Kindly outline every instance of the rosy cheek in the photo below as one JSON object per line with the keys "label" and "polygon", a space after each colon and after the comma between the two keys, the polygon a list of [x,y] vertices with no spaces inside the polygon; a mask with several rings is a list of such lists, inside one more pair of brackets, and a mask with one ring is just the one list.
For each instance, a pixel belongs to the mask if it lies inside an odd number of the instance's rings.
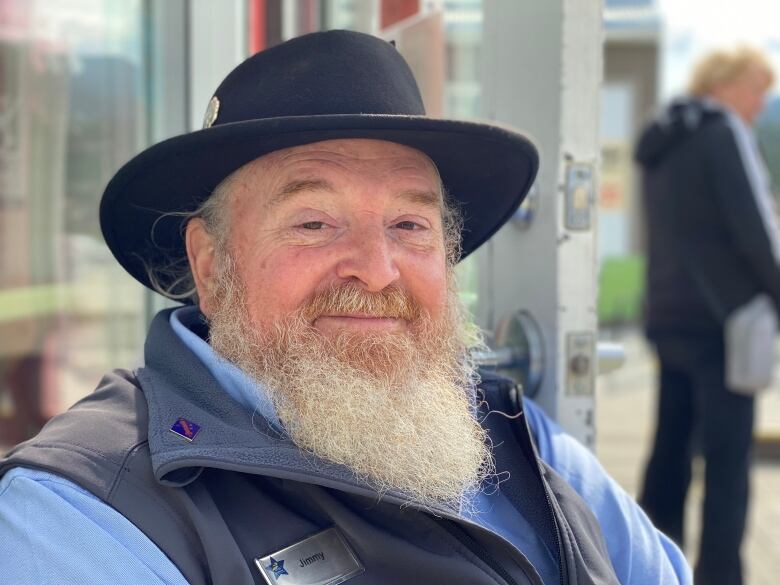
{"label": "rosy cheek", "polygon": [[329,261],[326,256],[312,249],[292,249],[267,258],[262,273],[262,277],[257,280],[258,302],[259,306],[266,305],[266,310],[275,313],[278,317],[288,314],[296,309],[313,293],[328,274]]}
{"label": "rosy cheek", "polygon": [[440,316],[445,308],[447,300],[447,273],[443,263],[434,262],[428,261],[419,261],[414,263],[406,273],[402,270],[402,278],[415,296],[433,316]]}

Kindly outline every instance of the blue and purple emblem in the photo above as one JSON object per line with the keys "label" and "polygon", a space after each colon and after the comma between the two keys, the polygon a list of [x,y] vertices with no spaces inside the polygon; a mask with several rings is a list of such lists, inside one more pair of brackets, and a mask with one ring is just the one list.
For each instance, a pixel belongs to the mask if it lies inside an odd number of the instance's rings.
{"label": "blue and purple emblem", "polygon": [[182,437],[188,441],[192,442],[200,429],[200,426],[183,418],[179,418],[172,426],[170,430],[174,433]]}

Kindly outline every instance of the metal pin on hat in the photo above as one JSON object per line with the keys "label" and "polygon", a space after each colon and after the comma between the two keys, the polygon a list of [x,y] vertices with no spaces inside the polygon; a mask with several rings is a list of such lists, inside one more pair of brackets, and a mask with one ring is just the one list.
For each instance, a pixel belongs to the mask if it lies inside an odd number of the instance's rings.
{"label": "metal pin on hat", "polygon": [[213,125],[217,118],[220,106],[220,102],[217,96],[213,96],[209,102],[204,117],[203,124],[203,128],[209,128]]}

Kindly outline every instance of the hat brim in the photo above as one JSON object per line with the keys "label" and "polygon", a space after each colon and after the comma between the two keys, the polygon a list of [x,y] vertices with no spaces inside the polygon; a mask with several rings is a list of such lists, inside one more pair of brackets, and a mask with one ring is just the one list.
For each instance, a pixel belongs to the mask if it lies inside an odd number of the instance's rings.
{"label": "hat brim", "polygon": [[203,202],[223,179],[248,162],[273,151],[326,140],[355,138],[387,140],[421,150],[436,164],[445,187],[460,208],[463,217],[462,258],[470,254],[495,233],[513,214],[531,187],[538,169],[538,152],[526,136],[502,127],[471,122],[434,119],[418,116],[378,115],[324,115],[253,120],[216,126],[172,138],[150,147],[125,164],[107,185],[100,206],[100,224],[106,243],[118,261],[137,281],[152,289],[146,266],[163,266],[186,255],[180,216],[164,214],[191,212]]}

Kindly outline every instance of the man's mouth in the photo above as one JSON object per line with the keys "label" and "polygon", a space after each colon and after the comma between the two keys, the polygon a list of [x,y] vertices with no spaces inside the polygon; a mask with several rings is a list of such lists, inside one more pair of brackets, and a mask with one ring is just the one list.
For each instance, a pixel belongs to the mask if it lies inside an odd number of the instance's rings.
{"label": "man's mouth", "polygon": [[314,327],[324,333],[348,330],[359,332],[386,332],[391,333],[405,331],[407,327],[406,320],[398,317],[355,313],[348,314],[331,314],[321,315],[315,319],[313,323]]}

